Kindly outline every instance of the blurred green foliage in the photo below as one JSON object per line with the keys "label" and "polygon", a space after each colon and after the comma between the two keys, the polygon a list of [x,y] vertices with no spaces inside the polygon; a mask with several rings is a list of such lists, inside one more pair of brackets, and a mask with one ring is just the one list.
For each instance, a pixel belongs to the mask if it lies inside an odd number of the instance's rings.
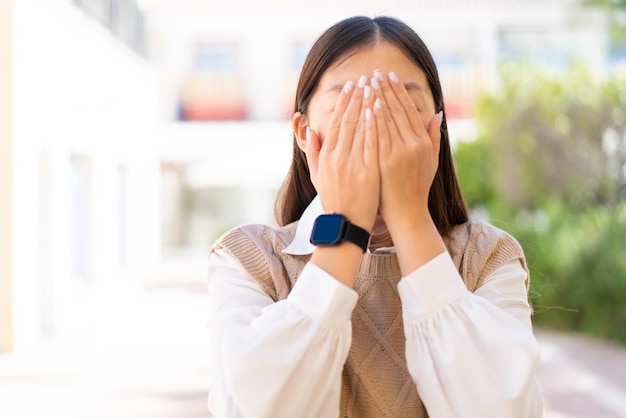
{"label": "blurred green foliage", "polygon": [[476,216],[486,216],[490,222],[514,235],[524,247],[531,273],[531,295],[537,325],[579,331],[626,342],[626,87],[626,79],[615,76],[600,78],[592,75],[584,65],[574,64],[563,73],[554,74],[528,64],[507,64],[502,69],[501,85],[497,92],[480,97],[477,104],[479,136],[475,141],[457,143],[454,154],[458,175],[468,204]]}
{"label": "blurred green foliage", "polygon": [[585,7],[601,11],[606,15],[609,32],[611,39],[611,44],[610,49],[615,53],[622,56],[626,50],[626,0],[582,0],[581,4]]}
{"label": "blurred green foliage", "polygon": [[621,41],[626,41],[626,21],[624,20],[626,12],[626,0],[583,0],[582,5],[586,7],[602,10],[608,15],[610,27],[610,33],[614,40]]}

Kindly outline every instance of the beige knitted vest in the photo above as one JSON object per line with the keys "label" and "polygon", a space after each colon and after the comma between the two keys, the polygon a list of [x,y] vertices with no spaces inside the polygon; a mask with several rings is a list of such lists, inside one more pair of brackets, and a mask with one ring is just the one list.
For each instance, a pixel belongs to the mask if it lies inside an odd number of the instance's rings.
{"label": "beige knitted vest", "polygon": [[[402,418],[427,417],[427,413],[407,369],[401,303],[397,288],[401,275],[396,254],[368,254],[363,256],[354,286],[359,296],[357,305],[352,315],[352,343],[343,372],[340,417]],[[277,301],[286,298],[310,256],[295,256],[281,252],[293,239],[298,222],[279,228],[273,228],[263,225],[248,225],[232,229],[216,242],[212,249],[225,248],[237,259],[268,296]],[[516,240],[504,232],[484,222],[475,221],[455,226],[443,240],[467,288],[472,292],[479,288],[487,277],[500,266],[510,261],[518,259],[527,271],[526,263],[521,247]]]}

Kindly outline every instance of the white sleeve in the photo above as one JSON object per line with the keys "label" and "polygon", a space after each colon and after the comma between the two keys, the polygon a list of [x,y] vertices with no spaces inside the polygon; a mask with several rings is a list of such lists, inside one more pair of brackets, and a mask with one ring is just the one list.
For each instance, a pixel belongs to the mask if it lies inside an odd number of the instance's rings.
{"label": "white sleeve", "polygon": [[406,339],[406,353],[408,368],[430,416],[441,418],[454,417],[475,418],[494,417],[521,418],[542,417],[543,403],[535,374],[539,356],[539,347],[532,330],[530,317],[532,310],[527,300],[526,273],[518,261],[511,262],[497,269],[474,294],[467,290],[449,255],[445,252],[402,279],[398,286],[403,306],[403,314]]}
{"label": "white sleeve", "polygon": [[209,408],[216,417],[272,417],[336,417],[339,410],[342,371],[351,343],[351,315],[358,297],[356,292],[337,281],[311,262],[305,266],[287,299],[276,302],[266,295],[226,250],[218,250],[209,256],[209,282],[210,326],[212,380],[209,395]]}

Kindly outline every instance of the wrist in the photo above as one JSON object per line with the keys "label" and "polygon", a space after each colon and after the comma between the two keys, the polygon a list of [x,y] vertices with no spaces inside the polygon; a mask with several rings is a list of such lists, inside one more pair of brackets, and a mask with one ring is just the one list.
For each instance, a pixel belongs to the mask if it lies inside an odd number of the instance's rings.
{"label": "wrist", "polygon": [[394,243],[402,275],[405,276],[409,274],[446,250],[443,240],[430,214],[419,213],[411,217],[405,217],[397,219],[393,222],[388,223],[388,229]]}
{"label": "wrist", "polygon": [[312,256],[310,261],[340,282],[347,286],[352,288],[354,284],[363,253],[359,247],[349,242],[345,242],[335,246],[321,246],[316,248]]}
{"label": "wrist", "polygon": [[386,211],[383,217],[388,229],[391,234],[413,231],[419,231],[434,225],[434,222],[430,213],[427,208],[423,210],[413,210],[414,206],[407,205],[406,207],[394,212],[395,211]]}
{"label": "wrist", "polygon": [[369,242],[370,236],[369,232],[356,224],[349,221],[347,217],[341,214],[332,213],[318,216],[314,224],[311,235],[310,241],[313,245],[320,246],[336,246],[345,242],[356,245],[364,253],[367,249]]}

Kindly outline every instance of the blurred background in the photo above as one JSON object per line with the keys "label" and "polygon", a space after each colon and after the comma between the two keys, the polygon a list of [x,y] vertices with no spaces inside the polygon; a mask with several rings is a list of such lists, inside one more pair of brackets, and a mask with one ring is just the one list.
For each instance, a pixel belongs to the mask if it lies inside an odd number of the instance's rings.
{"label": "blurred background", "polygon": [[350,15],[393,15],[412,26],[430,47],[440,71],[458,175],[473,216],[487,220],[515,235],[525,248],[532,276],[531,295],[536,313],[534,319],[542,350],[540,377],[546,395],[546,417],[626,417],[626,147],[626,0],[355,0],[302,2],[238,0],[0,0],[0,417],[206,417],[206,390],[209,380],[205,273],[208,248],[221,233],[242,222],[274,223],[272,202],[290,163],[293,97],[300,68],[313,41],[331,24]]}

